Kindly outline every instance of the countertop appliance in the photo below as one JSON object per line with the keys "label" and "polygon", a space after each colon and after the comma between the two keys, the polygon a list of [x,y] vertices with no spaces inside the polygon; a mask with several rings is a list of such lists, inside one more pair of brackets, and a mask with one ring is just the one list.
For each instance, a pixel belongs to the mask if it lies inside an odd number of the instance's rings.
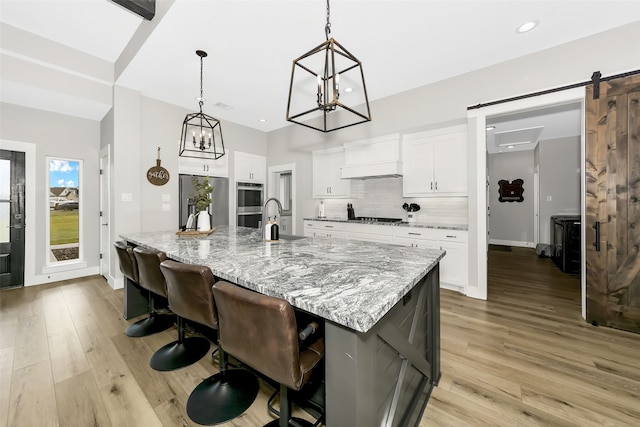
{"label": "countertop appliance", "polygon": [[248,183],[238,182],[236,186],[236,204],[237,226],[256,228],[260,227],[262,219],[262,212],[264,200],[264,188],[263,184],[257,183]]}
{"label": "countertop appliance", "polygon": [[[209,211],[211,215],[211,225],[229,225],[229,187],[228,178],[216,177],[209,177],[209,182],[213,187],[212,197],[213,203],[210,207]],[[192,179],[194,175],[181,174],[179,177],[179,228],[186,225],[190,214],[197,214],[195,203],[192,197],[196,192]],[[201,182],[203,178],[202,176],[195,176]]]}
{"label": "countertop appliance", "polygon": [[581,217],[578,215],[555,215],[550,217],[551,223],[551,257],[555,264],[564,272],[578,274],[580,273],[581,259]]}

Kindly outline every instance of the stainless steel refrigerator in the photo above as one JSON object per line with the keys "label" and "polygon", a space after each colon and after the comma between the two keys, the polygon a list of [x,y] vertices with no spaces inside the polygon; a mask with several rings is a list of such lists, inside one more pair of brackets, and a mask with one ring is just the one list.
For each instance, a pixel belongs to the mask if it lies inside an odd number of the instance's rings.
{"label": "stainless steel refrigerator", "polygon": [[[228,178],[214,177],[209,177],[209,183],[213,186],[212,197],[213,202],[209,208],[212,226],[219,225],[229,225],[229,183]],[[179,227],[186,225],[188,217],[191,213],[195,214],[196,210],[194,201],[192,197],[196,192],[192,180],[194,176],[181,174],[179,177],[179,197],[180,201],[179,214]],[[196,179],[201,182],[204,177],[196,176]]]}

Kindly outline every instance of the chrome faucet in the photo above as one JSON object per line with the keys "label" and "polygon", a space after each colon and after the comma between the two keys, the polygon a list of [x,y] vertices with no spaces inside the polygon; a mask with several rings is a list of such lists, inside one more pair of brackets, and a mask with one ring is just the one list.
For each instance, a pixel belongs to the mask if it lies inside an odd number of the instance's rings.
{"label": "chrome faucet", "polygon": [[[282,205],[280,201],[276,198],[275,197],[271,197],[265,201],[263,208],[262,217],[262,228],[261,226],[262,230],[266,224],[267,208],[268,203],[271,201],[275,201],[277,205],[279,215],[282,216]],[[266,240],[266,238],[263,230],[262,234],[263,236],[263,240]]]}

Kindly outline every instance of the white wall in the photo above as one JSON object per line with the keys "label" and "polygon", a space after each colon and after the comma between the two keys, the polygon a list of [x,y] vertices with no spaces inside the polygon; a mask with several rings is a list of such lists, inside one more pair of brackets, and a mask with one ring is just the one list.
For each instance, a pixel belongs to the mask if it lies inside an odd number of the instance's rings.
{"label": "white wall", "polygon": [[557,214],[580,214],[580,197],[582,190],[580,175],[580,137],[574,137],[543,141],[539,143],[540,189],[540,243],[550,243],[550,216]]}
{"label": "white wall", "polygon": [[[25,277],[32,276],[34,284],[98,273],[99,264],[99,201],[98,197],[99,177],[100,122],[4,103],[0,103],[0,139],[36,144],[35,177],[35,215],[28,213],[35,220],[26,226],[35,228],[35,242],[28,242],[36,254],[28,254],[35,257],[34,271],[25,272]],[[47,156],[84,160],[81,192],[83,215],[81,235],[86,264],[86,268],[69,273],[44,273],[43,269],[48,258],[46,239],[46,212],[49,208],[49,193],[46,186],[48,169],[46,161]]]}
{"label": "white wall", "polygon": [[[533,183],[534,153],[533,149],[528,151],[507,152],[488,155],[488,164],[490,183],[489,203],[490,209],[489,227],[490,231],[490,243],[528,247],[534,247],[534,187]],[[499,202],[499,180],[513,181],[515,179],[523,179],[523,202]]]}

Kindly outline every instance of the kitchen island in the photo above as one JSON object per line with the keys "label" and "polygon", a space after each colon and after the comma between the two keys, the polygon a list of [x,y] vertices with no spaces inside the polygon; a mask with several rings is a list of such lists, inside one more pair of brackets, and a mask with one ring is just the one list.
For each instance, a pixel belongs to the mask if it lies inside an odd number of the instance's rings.
{"label": "kitchen island", "polygon": [[172,232],[129,233],[122,236],[128,243],[164,251],[171,260],[209,266],[216,277],[264,294],[284,298],[295,307],[325,319],[326,425],[330,427],[338,426],[417,425],[430,394],[440,377],[439,294],[439,262],[445,253],[441,250],[411,248],[395,245],[320,238],[301,238],[281,240],[273,243],[263,241],[260,230],[242,227],[218,226],[215,232],[207,236],[179,236]]}

